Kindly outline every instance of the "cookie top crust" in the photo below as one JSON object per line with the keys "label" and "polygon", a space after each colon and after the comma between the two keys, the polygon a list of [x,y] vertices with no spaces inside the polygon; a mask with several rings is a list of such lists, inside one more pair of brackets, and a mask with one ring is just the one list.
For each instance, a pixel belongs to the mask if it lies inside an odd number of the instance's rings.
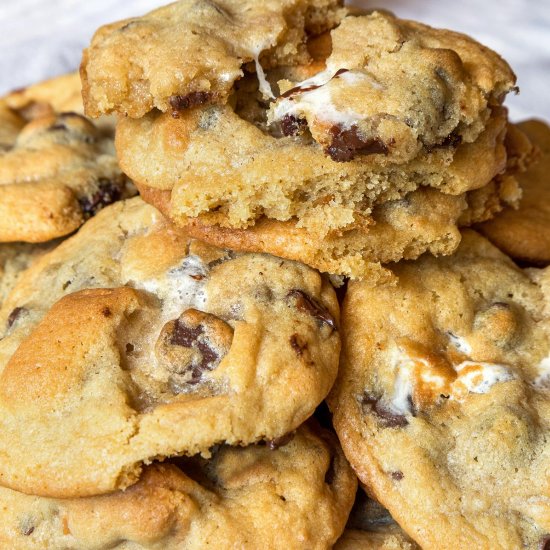
{"label": "cookie top crust", "polygon": [[127,490],[103,496],[58,500],[25,495],[8,489],[0,489],[0,504],[3,514],[0,530],[0,543],[6,548],[42,549],[46,547],[103,550],[118,548],[140,550],[161,548],[166,550],[231,547],[246,548],[300,549],[305,547],[320,550],[330,547],[342,531],[355,494],[356,479],[335,439],[326,432],[303,425],[285,445],[273,450],[264,444],[240,448],[223,446],[213,451],[211,459],[191,458],[151,464],[144,469],[138,482]]}
{"label": "cookie top crust", "polygon": [[207,457],[213,444],[243,445],[282,437],[305,421],[329,392],[336,376],[339,353],[338,305],[333,288],[320,274],[304,265],[263,254],[239,254],[205,245],[168,225],[158,211],[137,198],[106,207],[74,236],[29,268],[6,300],[0,313],[3,337],[0,341],[0,433],[0,484],[23,492],[45,496],[67,497],[100,494],[129,486],[137,480],[143,462],[158,457],[201,453]]}
{"label": "cookie top crust", "polygon": [[69,234],[79,227],[84,221],[106,205],[135,193],[135,189],[121,172],[115,157],[112,138],[103,134],[91,121],[76,113],[44,113],[28,121],[18,112],[9,108],[4,102],[3,111],[10,123],[1,133],[2,146],[0,150],[0,242],[22,241],[35,243],[46,241]]}
{"label": "cookie top crust", "polygon": [[289,64],[299,61],[308,62],[309,56],[304,45],[306,34],[322,32],[334,26],[345,13],[338,0],[270,0],[259,2],[254,0],[181,0],[151,12],[143,17],[130,19],[104,26],[97,31],[88,49],[84,51],[81,69],[84,102],[87,114],[93,117],[112,112],[138,118],[155,108],[166,111],[188,107],[203,103],[226,101],[235,81],[243,75],[243,64],[255,62],[258,78],[264,77],[262,65]]}
{"label": "cookie top crust", "polygon": [[36,244],[22,243],[6,243],[0,244],[0,307],[15,285],[22,273],[26,269],[36,260],[47,252],[51,251],[60,243],[59,239],[45,243]]}
{"label": "cookie top crust", "polygon": [[501,250],[516,260],[528,265],[545,266],[550,264],[550,127],[547,123],[537,120],[526,120],[517,125],[520,130],[525,133],[538,150],[539,158],[528,167],[526,172],[517,176],[522,189],[522,197],[517,209],[507,209],[493,220],[479,226],[478,230],[488,238]]}
{"label": "cookie top crust", "polygon": [[343,352],[338,379],[329,401],[336,429],[346,454],[360,479],[422,548],[454,549],[457,544],[483,549],[537,548],[549,536],[550,488],[546,474],[550,453],[550,270],[522,270],[481,236],[467,230],[458,251],[452,256],[437,259],[425,257],[414,263],[402,262],[392,269],[398,278],[397,285],[372,287],[360,282],[350,284],[342,312]]}
{"label": "cookie top crust", "polygon": [[453,143],[473,142],[483,130],[490,113],[490,107],[501,104],[504,97],[515,86],[515,76],[506,62],[495,53],[467,36],[447,30],[436,29],[413,21],[401,20],[387,13],[374,12],[368,15],[344,18],[336,29],[331,32],[332,51],[325,61],[323,69],[301,82],[283,80],[278,83],[281,94],[271,106],[268,121],[281,123],[283,133],[289,135],[309,129],[313,138],[334,161],[346,162],[358,155],[382,155],[391,157],[396,162],[406,162],[417,156],[421,150],[430,150]]}

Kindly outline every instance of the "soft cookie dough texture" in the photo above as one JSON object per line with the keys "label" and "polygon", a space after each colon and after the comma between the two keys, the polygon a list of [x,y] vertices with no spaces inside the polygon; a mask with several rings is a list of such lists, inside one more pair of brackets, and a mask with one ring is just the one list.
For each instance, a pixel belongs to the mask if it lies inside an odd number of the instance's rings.
{"label": "soft cookie dough texture", "polygon": [[[334,4],[315,2],[268,2],[256,3],[181,1],[143,17],[100,28],[84,56],[81,71],[84,83],[86,111],[93,116],[113,110],[127,115],[118,123],[116,145],[121,165],[152,204],[161,204],[157,192],[169,192],[169,199],[162,198],[162,211],[179,225],[193,227],[203,240],[247,250],[264,251],[303,261],[322,270],[361,278],[371,271],[373,264],[415,257],[428,250],[438,255],[453,252],[458,242],[457,221],[467,204],[466,192],[482,188],[506,169],[506,111],[500,106],[506,94],[515,87],[515,77],[507,64],[496,54],[468,37],[379,13],[348,15]],[[442,214],[423,237],[424,216],[416,221],[410,209],[403,214],[413,222],[401,225],[404,233],[392,251],[376,236],[388,229],[378,208],[404,197],[427,186],[447,195],[439,200],[428,193],[431,202],[440,202]],[[199,58],[185,54],[200,37],[204,48],[216,48],[219,56]],[[260,21],[248,34],[242,32],[243,21],[254,16]],[[316,258],[312,243],[331,243]],[[253,56],[245,55],[252,41],[260,47]],[[212,68],[210,58],[228,66]],[[399,220],[389,224],[399,232]]]}
{"label": "soft cookie dough texture", "polygon": [[0,489],[0,542],[2,548],[18,550],[42,550],[46,548],[70,548],[75,550],[170,550],[237,547],[251,550],[259,548],[300,550],[305,547],[317,550],[330,548],[342,531],[355,494],[356,479],[335,439],[325,432],[303,425],[285,445],[273,451],[263,444],[239,448],[222,446],[207,460],[197,457],[170,461],[147,466],[136,484],[126,490],[102,496],[58,500],[26,495],[4,488]]}
{"label": "soft cookie dough texture", "polygon": [[55,250],[37,261],[21,278],[0,311],[0,484],[29,494],[60,497],[96,495],[127,487],[137,481],[143,463],[159,457],[201,453],[206,457],[215,443],[241,445],[283,437],[304,422],[328,393],[335,379],[339,354],[338,305],[333,288],[320,274],[304,265],[261,254],[238,254],[199,243],[168,224],[156,209],[137,198],[107,207]]}
{"label": "soft cookie dough texture", "polygon": [[460,547],[493,550],[542,549],[550,534],[550,481],[547,474],[550,455],[550,270],[522,270],[481,236],[467,230],[455,255],[445,258],[424,257],[415,262],[402,262],[393,268],[399,284],[372,287],[362,282],[350,283],[342,312],[343,353],[338,378],[329,400],[335,427],[347,457],[367,489],[387,508],[402,528],[425,550],[442,550]]}

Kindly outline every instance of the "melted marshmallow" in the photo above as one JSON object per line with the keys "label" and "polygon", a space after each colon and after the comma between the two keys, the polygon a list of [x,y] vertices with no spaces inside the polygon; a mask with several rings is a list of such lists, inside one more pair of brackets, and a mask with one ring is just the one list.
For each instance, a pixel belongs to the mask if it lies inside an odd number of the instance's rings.
{"label": "melted marshmallow", "polygon": [[263,96],[270,99],[276,99],[273,93],[270,85],[265,76],[264,70],[259,60],[261,53],[271,45],[269,44],[260,44],[251,49],[250,53],[254,60],[255,64],[256,72],[259,83],[259,89]]}
{"label": "melted marshmallow", "polygon": [[177,318],[184,310],[191,308],[203,310],[207,299],[204,287],[208,273],[208,268],[197,255],[189,255],[183,259],[181,264],[156,277],[136,283],[135,287],[152,293],[162,300],[162,322]]}
{"label": "melted marshmallow", "polygon": [[464,386],[469,392],[479,394],[487,393],[494,384],[509,381],[516,378],[515,374],[507,366],[503,365],[483,362],[468,361],[464,361],[454,367],[458,375],[457,379],[453,385],[460,384]]}
{"label": "melted marshmallow", "polygon": [[[345,128],[349,128],[358,121],[367,118],[351,109],[342,110],[336,107],[332,99],[332,83],[336,79],[340,79],[350,86],[358,85],[366,83],[372,88],[381,89],[381,85],[368,75],[358,71],[347,71],[339,74],[332,69],[327,69],[301,82],[296,85],[296,92],[289,97],[280,98],[274,109],[274,120],[280,120],[286,116],[293,116],[298,117],[304,114]],[[315,86],[313,90],[307,89]]]}
{"label": "melted marshmallow", "polygon": [[533,382],[534,386],[539,389],[550,389],[550,355],[540,361],[538,368],[539,374]]}

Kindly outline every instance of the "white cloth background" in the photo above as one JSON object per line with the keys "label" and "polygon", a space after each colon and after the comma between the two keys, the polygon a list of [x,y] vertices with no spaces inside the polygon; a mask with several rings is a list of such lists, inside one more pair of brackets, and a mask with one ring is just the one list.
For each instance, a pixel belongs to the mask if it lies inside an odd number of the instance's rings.
{"label": "white cloth background", "polygon": [[[503,55],[517,72],[521,94],[507,100],[513,121],[535,116],[550,120],[550,0],[352,0],[353,4],[367,7],[382,6],[403,17],[415,19],[437,26],[451,28],[470,34]],[[94,31],[99,25],[125,17],[141,14],[166,2],[165,0],[0,0],[0,93],[78,68],[82,48],[88,43]]]}

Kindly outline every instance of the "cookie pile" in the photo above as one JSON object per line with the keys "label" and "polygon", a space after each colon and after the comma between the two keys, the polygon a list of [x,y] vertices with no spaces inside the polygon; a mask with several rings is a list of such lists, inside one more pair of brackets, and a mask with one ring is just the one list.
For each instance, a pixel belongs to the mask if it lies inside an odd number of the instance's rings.
{"label": "cookie pile", "polygon": [[0,547],[28,549],[184,549],[223,548],[450,549],[459,546],[484,549],[550,549],[550,309],[549,196],[550,128],[538,120],[511,125],[503,101],[516,87],[515,76],[505,60],[467,36],[400,19],[386,12],[346,9],[336,0],[180,0],[146,15],[101,27],[84,53],[80,77],[71,75],[16,92],[0,100],[0,195],[0,403]]}

